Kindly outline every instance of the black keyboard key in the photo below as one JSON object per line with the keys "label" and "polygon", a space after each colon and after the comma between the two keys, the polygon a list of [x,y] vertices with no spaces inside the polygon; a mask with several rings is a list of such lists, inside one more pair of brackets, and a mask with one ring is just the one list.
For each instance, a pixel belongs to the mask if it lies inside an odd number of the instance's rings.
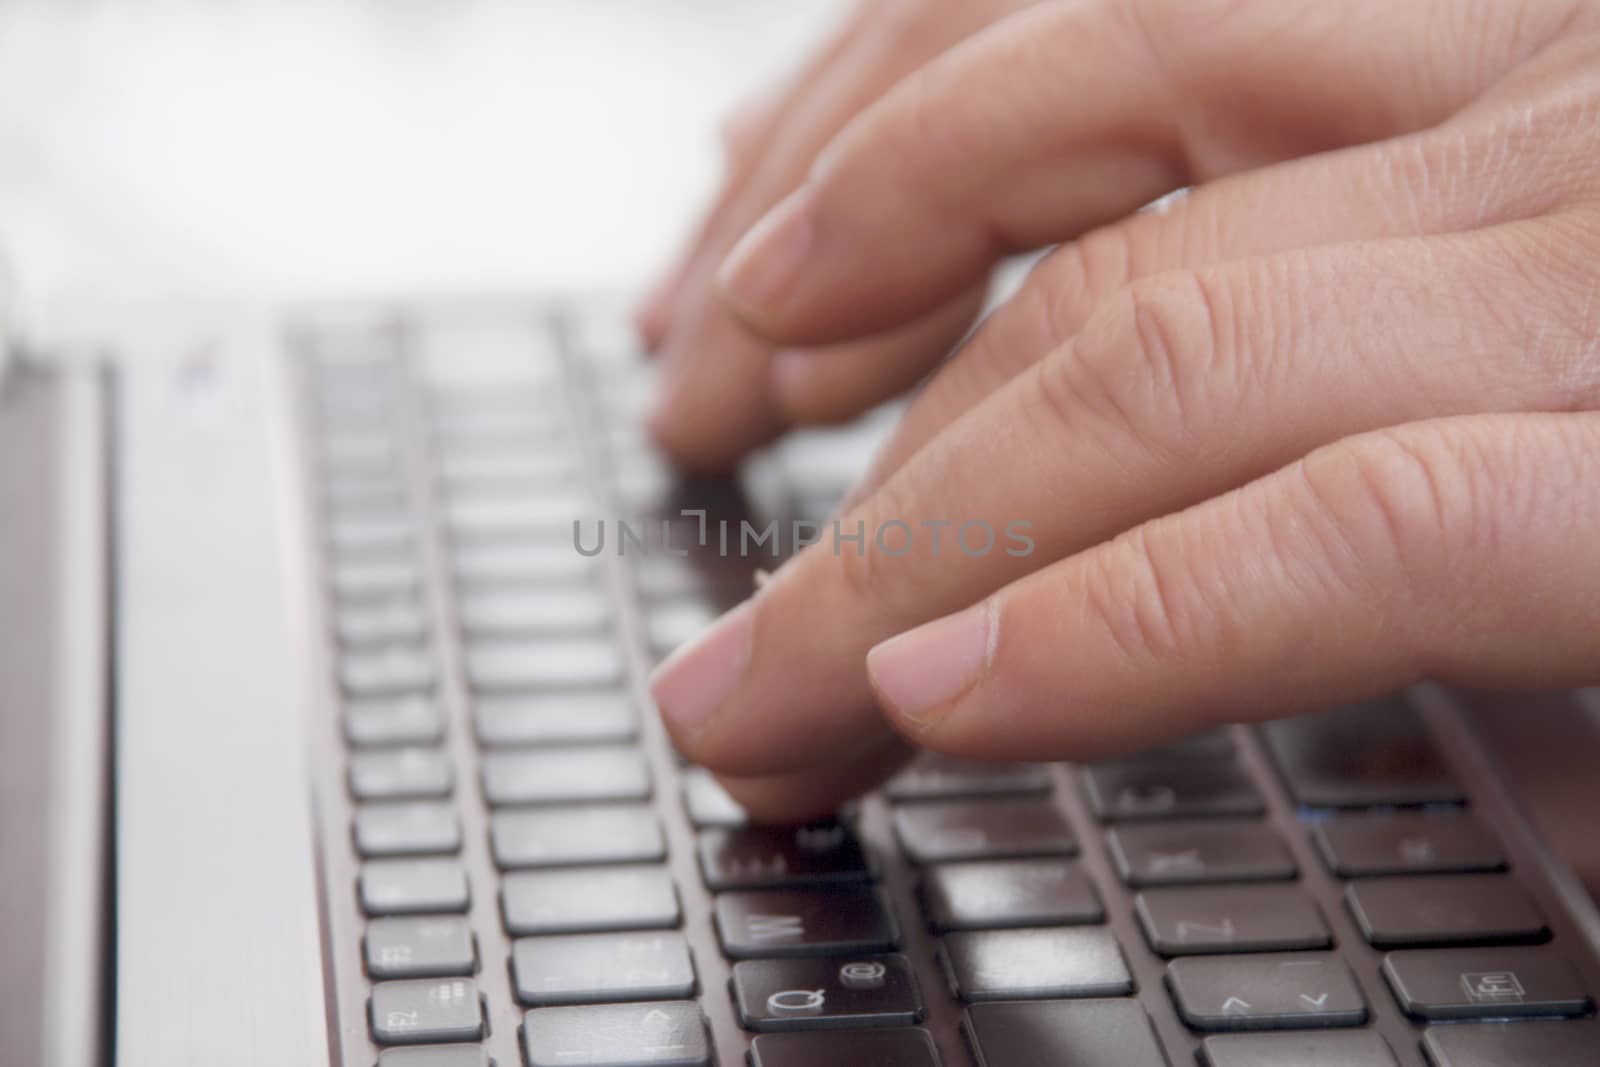
{"label": "black keyboard key", "polygon": [[712,890],[795,887],[820,884],[870,881],[872,872],[868,859],[856,837],[844,823],[829,822],[789,828],[716,829],[702,833],[697,846],[703,881]]}
{"label": "black keyboard key", "polygon": [[746,826],[750,820],[744,810],[707,770],[695,767],[687,769],[683,776],[683,798],[686,812],[691,822],[698,828],[737,828]]}
{"label": "black keyboard key", "polygon": [[1131,759],[1143,761],[1212,759],[1227,760],[1235,754],[1235,744],[1229,727],[1215,727],[1100,762],[1119,762]]}
{"label": "black keyboard key", "polygon": [[651,866],[588,868],[511,872],[502,879],[501,892],[506,931],[514,935],[559,934],[677,927],[682,915],[676,889],[666,868]]}
{"label": "black keyboard key", "polygon": [[1465,799],[1461,787],[1435,747],[1420,716],[1402,697],[1397,696],[1267,724],[1260,728],[1291,796],[1300,806],[1334,808],[1455,803]]}
{"label": "black keyboard key", "polygon": [[1450,872],[1479,872],[1503,869],[1507,862],[1496,840],[1469,815],[1397,812],[1378,815],[1334,818],[1315,825],[1312,836],[1328,868],[1343,877]]}
{"label": "black keyboard key", "polygon": [[783,890],[725,893],[715,897],[714,910],[715,923],[725,954],[733,958],[748,958],[835,955],[889,951],[897,946],[898,931],[891,913],[878,893],[865,886],[844,886],[822,890]]}
{"label": "black keyboard key", "polygon": [[490,827],[491,844],[496,863],[503,869],[647,862],[662,860],[666,855],[666,845],[660,823],[652,808],[645,805],[621,804],[592,807],[534,809],[505,809],[493,812]]}
{"label": "black keyboard key", "polygon": [[479,1045],[443,1045],[429,1047],[395,1048],[381,1052],[377,1061],[377,1067],[492,1067],[486,1051]]}
{"label": "black keyboard key", "polygon": [[598,744],[631,740],[637,736],[638,722],[632,701],[627,692],[619,689],[555,694],[532,694],[478,698],[474,705],[473,716],[478,741],[485,747],[502,747]]}
{"label": "black keyboard key", "polygon": [[1424,1034],[1422,1047],[1432,1067],[1590,1067],[1600,1060],[1600,1020],[1582,1020],[1482,1023],[1464,1023],[1431,1027]]}
{"label": "black keyboard key", "polygon": [[1133,992],[1133,979],[1114,935],[1104,927],[1038,928],[951,933],[944,938],[940,951],[953,992],[964,1001],[1116,996]]}
{"label": "black keyboard key", "polygon": [[640,750],[629,746],[587,746],[545,750],[488,752],[482,759],[483,789],[490,805],[527,805],[645,800],[651,795],[650,773]]}
{"label": "black keyboard key", "polygon": [[404,747],[390,750],[379,749],[353,752],[349,758],[348,776],[351,793],[357,800],[370,801],[432,798],[447,796],[453,789],[453,772],[448,756],[438,748]]}
{"label": "black keyboard key", "polygon": [[683,935],[675,931],[550,936],[520,939],[513,943],[512,979],[518,1001],[533,1006],[640,1000],[685,999],[695,995],[697,980],[689,948]]}
{"label": "black keyboard key", "polygon": [[1103,906],[1090,880],[1076,863],[1057,859],[1035,859],[939,865],[927,871],[921,885],[921,896],[930,925],[938,931],[1094,923],[1104,920]]}
{"label": "black keyboard key", "polygon": [[1166,983],[1182,1018],[1193,1029],[1205,1031],[1317,1028],[1361,1025],[1367,1019],[1367,1006],[1348,966],[1335,955],[1270,954],[1182,958],[1168,964]]}
{"label": "black keyboard key", "polygon": [[1264,811],[1264,801],[1255,786],[1234,762],[1223,760],[1129,760],[1089,765],[1080,769],[1091,810],[1102,820],[1113,821],[1137,819],[1256,815]]}
{"label": "black keyboard key", "polygon": [[911,968],[903,956],[895,954],[793,959],[745,960],[734,965],[729,983],[741,1025],[755,1032],[905,1026],[921,1021],[923,1009]]}
{"label": "black keyboard key", "polygon": [[355,812],[353,832],[357,852],[365,858],[455,853],[461,848],[462,834],[459,818],[453,805],[435,802],[386,802],[359,806]]}
{"label": "black keyboard key", "polygon": [[369,747],[433,744],[444,735],[444,718],[437,704],[428,696],[413,696],[354,699],[346,701],[343,710],[345,734],[351,745],[359,747]]}
{"label": "black keyboard key", "polygon": [[419,1044],[479,1040],[484,1033],[484,1013],[476,982],[469,978],[449,978],[436,980],[381,982],[373,986],[369,1001],[372,1039],[380,1045]]}
{"label": "black keyboard key", "polygon": [[1287,951],[1325,948],[1331,944],[1331,933],[1312,899],[1292,886],[1232,886],[1222,887],[1148,889],[1137,894],[1134,908],[1151,949],[1164,956],[1216,953]]}
{"label": "black keyboard key", "polygon": [[1381,970],[1403,1011],[1409,1016],[1427,1021],[1532,1016],[1568,1016],[1589,1014],[1594,1003],[1577,969],[1553,948],[1488,948],[1398,951],[1387,954]]}
{"label": "black keyboard key", "polygon": [[697,1004],[681,1000],[639,1003],[537,1008],[524,1015],[522,1034],[527,1067],[571,1067],[577,1063],[589,1067],[711,1067],[712,1053],[706,1022]]}
{"label": "black keyboard key", "polygon": [[364,938],[364,955],[368,975],[374,979],[441,977],[471,975],[475,969],[476,954],[474,937],[465,919],[453,916],[375,918],[367,926]]}
{"label": "black keyboard key", "polygon": [[1355,1067],[1400,1067],[1388,1044],[1378,1033],[1371,1031],[1334,1031],[1321,1033],[1314,1032],[1213,1036],[1205,1039],[1200,1046],[1200,1060],[1204,1067]]}
{"label": "black keyboard key", "polygon": [[1123,825],[1108,832],[1107,845],[1120,878],[1130,886],[1147,886],[1293,879],[1298,869],[1289,851],[1272,828],[1261,822],[1234,821],[1210,823],[1179,822]]}
{"label": "black keyboard key", "polygon": [[918,804],[901,807],[894,812],[894,832],[907,859],[919,864],[965,860],[1074,855],[1078,847],[1069,823],[1049,800],[1035,800],[1008,800]]}
{"label": "black keyboard key", "polygon": [[963,1024],[979,1067],[1039,1067],[1053,1065],[1077,1067],[1167,1067],[1167,1060],[1158,1043],[1148,1016],[1135,999],[1115,1000],[1021,1001],[975,1004],[967,1009]]}
{"label": "black keyboard key", "polygon": [[885,796],[895,802],[1047,794],[1053,789],[1051,767],[1045,764],[996,764],[962,760],[942,755],[924,754],[889,780],[884,787]]}
{"label": "black keyboard key", "polygon": [[1526,942],[1543,940],[1549,931],[1537,906],[1509,875],[1477,874],[1376,879],[1350,883],[1346,888],[1346,903],[1367,942],[1379,947]]}
{"label": "black keyboard key", "polygon": [[469,905],[468,881],[462,865],[455,859],[416,859],[412,860],[377,860],[364,863],[360,869],[358,890],[364,912],[369,916],[418,914],[464,913]]}
{"label": "black keyboard key", "polygon": [[892,1030],[841,1032],[837,1031],[800,1034],[769,1034],[756,1037],[751,1046],[749,1057],[750,1067],[916,1067],[940,1067],[940,1058],[930,1035],[922,1029],[896,1029]]}

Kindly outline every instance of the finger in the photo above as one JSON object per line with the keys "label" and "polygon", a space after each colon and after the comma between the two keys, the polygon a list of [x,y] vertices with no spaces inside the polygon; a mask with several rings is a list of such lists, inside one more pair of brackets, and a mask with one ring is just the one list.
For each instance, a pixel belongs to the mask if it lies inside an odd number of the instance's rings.
{"label": "finger", "polygon": [[933,314],[882,336],[818,349],[787,350],[773,355],[771,385],[774,404],[784,422],[791,424],[830,423],[851,419],[911,388],[939,363],[969,330],[984,302],[985,288],[980,285]]}
{"label": "finger", "polygon": [[[1024,369],[1078,334],[1096,308],[1128,283],[1166,271],[1332,243],[1464,232],[1545,213],[1571,193],[1564,182],[1552,179],[1592,149],[1581,143],[1583,127],[1549,109],[1513,130],[1489,118],[1457,120],[1417,134],[1237,174],[1196,189],[1158,210],[1140,212],[1045,256],[1011,298],[995,312],[917,396],[851,496],[852,501],[870,492],[944,427]],[[1505,176],[1485,190],[1479,178],[1499,167]]]}
{"label": "finger", "polygon": [[815,344],[890,327],[958,293],[1004,251],[1048,245],[1125,214],[1168,190],[1269,162],[1421,129],[1445,119],[1568,26],[1574,0],[1415,0],[1358,0],[1332,5],[1260,0],[1099,0],[1089,3],[1040,6],[994,26],[907,80],[852,124],[824,154],[811,181],[757,224],[729,257],[720,276],[727,298],[759,332],[786,344]]}
{"label": "finger", "polygon": [[[1022,0],[967,0],[933,7],[920,4],[866,4],[863,18],[825,77],[808,87],[784,118],[781,136],[774,138],[736,197],[732,197],[715,237],[707,243],[717,254],[696,260],[688,276],[665,343],[668,365],[651,430],[658,444],[681,465],[696,471],[728,470],[744,452],[775,437],[786,427],[766,388],[772,347],[755,339],[730,314],[713,288],[717,263],[738,236],[765,211],[800,184],[822,147],[848,122],[899,80],[951,45],[1026,2]],[[928,307],[931,311],[960,295],[957,289]]]}
{"label": "finger", "polygon": [[799,773],[761,778],[720,777],[720,783],[756,822],[777,824],[790,824],[823,817],[837,812],[845,803],[891,775],[911,758],[914,750],[898,737],[877,740],[864,753],[846,758],[833,758],[826,763]]}
{"label": "finger", "polygon": [[647,351],[655,352],[666,339],[674,309],[695,269],[728,238],[734,206],[751,180],[775,134],[809,87],[824,79],[860,31],[872,5],[862,3],[794,72],[771,89],[746,98],[724,122],[721,131],[727,173],[712,205],[684,247],[650,287],[634,311],[634,322]]}
{"label": "finger", "polygon": [[[862,661],[868,649],[887,636],[967,605],[1047,562],[1081,551],[1140,523],[1223,493],[1350,433],[1443,414],[1580,406],[1600,389],[1600,369],[1587,354],[1600,314],[1578,286],[1532,280],[1509,293],[1504,264],[1590,253],[1564,243],[1562,222],[1533,221],[1469,234],[1314,249],[1160,276],[1131,286],[1070,343],[961,417],[840,522],[843,530],[881,531],[905,522],[918,534],[911,552],[823,542],[790,561],[750,604],[670,662],[656,680],[657,699],[680,746],[701,763],[746,775],[796,769],[884,728],[875,712]],[[979,553],[952,543],[963,522],[996,532],[998,543]],[[943,554],[934,554],[929,520],[947,520]],[[1016,522],[1030,523],[1028,551],[1005,535]],[[712,663],[740,665],[721,674],[707,673]]]}
{"label": "finger", "polygon": [[1150,524],[1009,587],[982,603],[877,647],[869,659],[872,677],[889,715],[921,743],[938,750],[992,758],[1082,758],[1122,751],[1218,722],[1278,716],[1383,693],[1421,679],[1492,688],[1566,687],[1600,681],[1600,563],[1591,536],[1600,522],[1600,414],[1473,416],[1417,424],[1342,441],[1237,492]]}

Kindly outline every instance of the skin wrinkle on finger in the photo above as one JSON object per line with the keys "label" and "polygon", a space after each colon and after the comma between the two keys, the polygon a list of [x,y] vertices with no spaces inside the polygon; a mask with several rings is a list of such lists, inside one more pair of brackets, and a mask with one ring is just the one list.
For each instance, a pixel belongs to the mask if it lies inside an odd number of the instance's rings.
{"label": "skin wrinkle on finger", "polygon": [[[984,395],[1076,333],[1094,310],[1122,285],[1165,268],[1189,266],[1339,240],[1472,230],[1557,209],[1565,199],[1583,197],[1586,190],[1544,177],[1571,171],[1592,154],[1574,120],[1559,122],[1570,134],[1522,155],[1517,184],[1487,213],[1470,185],[1479,158],[1492,153],[1500,134],[1498,124],[1473,114],[1435,130],[1309,159],[1291,161],[1197,189],[1162,214],[1142,213],[1062,247],[1035,267],[1017,295],[990,316],[919,394],[853,494],[863,497],[941,428]],[[1225,220],[1243,214],[1251,223],[1243,227],[1230,226]]]}
{"label": "skin wrinkle on finger", "polygon": [[[1470,415],[1408,425],[1338,442],[1279,473],[1062,563],[997,595],[1006,629],[992,671],[957,704],[911,730],[930,749],[993,758],[1016,758],[1046,746],[1053,758],[1085,758],[1137,741],[1147,743],[1215,721],[1283,714],[1309,703],[1363,698],[1427,676],[1452,684],[1543,687],[1590,683],[1600,677],[1600,599],[1590,595],[1600,568],[1583,535],[1600,521],[1600,415]],[[1152,595],[1127,577],[1152,569],[1141,561],[1159,557],[1181,578],[1161,591],[1162,637],[1149,641],[1113,623],[1129,596]],[[1039,692],[1073,693],[1073,717],[1039,720]],[[1405,589],[1374,612],[1368,588]],[[1099,574],[1121,596],[1086,597]],[[1059,646],[1079,649],[1076,661],[1051,654]],[[1339,560],[1321,555],[1329,544],[1340,546]],[[1087,656],[1094,669],[1074,668]]]}

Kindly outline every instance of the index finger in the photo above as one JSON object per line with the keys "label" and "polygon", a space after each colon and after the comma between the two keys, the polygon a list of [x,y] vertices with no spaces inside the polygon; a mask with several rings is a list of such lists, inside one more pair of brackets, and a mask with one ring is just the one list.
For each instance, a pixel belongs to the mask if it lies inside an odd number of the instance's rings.
{"label": "index finger", "polygon": [[753,228],[724,263],[720,277],[729,303],[758,333],[791,344],[824,343],[886,329],[956,294],[1006,252],[1056,243],[1128,213],[1174,188],[1278,161],[1424,129],[1447,118],[1564,29],[1574,9],[1570,0],[1511,3],[1504,0],[1359,0],[1333,5],[1265,0],[1100,0],[1032,8],[978,34],[905,81],[848,126],[820,157],[810,180]]}

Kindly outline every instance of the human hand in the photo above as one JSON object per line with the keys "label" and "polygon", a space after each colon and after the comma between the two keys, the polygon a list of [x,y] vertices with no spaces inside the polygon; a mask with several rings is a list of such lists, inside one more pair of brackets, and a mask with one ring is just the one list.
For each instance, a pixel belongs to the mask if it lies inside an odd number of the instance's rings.
{"label": "human hand", "polygon": [[[1600,681],[1600,9],[1595,0],[1348,0],[1096,0],[1044,4],[1009,17],[901,83],[832,141],[806,183],[753,228],[723,270],[724,297],[746,323],[777,345],[826,346],[903,327],[965,293],[1002,252],[1067,241],[930,381],[840,518],[845,533],[903,521],[915,532],[910,551],[835,551],[828,534],[658,672],[652,688],[675,741],[760,816],[795,819],[825,811],[893,766],[905,737],[930,750],[993,759],[1085,758],[1136,747],[1216,723],[1278,716],[1380,693],[1422,678],[1483,687],[1557,687]],[[952,552],[951,530],[977,520],[995,529],[1030,521],[1031,554]],[[1186,184],[1189,195],[1077,238],[1086,227]],[[931,552],[932,519],[952,520],[941,555]]]}
{"label": "human hand", "polygon": [[647,348],[657,351],[663,366],[661,401],[651,423],[655,437],[682,466],[703,471],[726,470],[745,453],[797,423],[842,421],[900,393],[922,378],[967,331],[983,302],[987,279],[977,271],[960,290],[882,333],[800,351],[769,343],[748,330],[720,297],[714,279],[718,267],[749,226],[804,181],[822,148],[847,124],[904,77],[956,43],[1035,0],[863,0],[834,36],[781,86],[747,103],[723,128],[727,175],[715,202],[690,245],[641,303],[635,318]]}

